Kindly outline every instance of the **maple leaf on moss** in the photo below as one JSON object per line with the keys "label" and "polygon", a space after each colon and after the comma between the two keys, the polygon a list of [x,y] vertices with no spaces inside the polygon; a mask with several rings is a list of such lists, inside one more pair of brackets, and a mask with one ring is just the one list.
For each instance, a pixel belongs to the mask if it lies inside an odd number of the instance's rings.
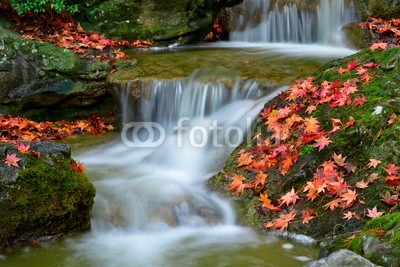
{"label": "maple leaf on moss", "polygon": [[322,136],[322,137],[316,140],[315,139],[316,143],[315,145],[314,143],[314,147],[318,148],[320,152],[323,148],[324,148],[328,146],[329,146],[330,142],[331,143],[333,142],[327,137]]}
{"label": "maple leaf on moss", "polygon": [[83,164],[77,161],[73,160],[72,159],[71,166],[73,170],[74,171],[80,173],[85,173],[86,170]]}
{"label": "maple leaf on moss", "polygon": [[294,205],[300,198],[294,190],[294,188],[292,188],[290,192],[287,193],[279,199],[280,203],[281,203],[280,206],[285,205],[289,206],[290,205]]}
{"label": "maple leaf on moss", "polygon": [[397,175],[400,168],[400,167],[395,164],[392,163],[388,164],[387,170],[386,168],[385,171],[386,171],[388,175],[392,175],[395,176]]}
{"label": "maple leaf on moss", "polygon": [[383,161],[376,159],[369,159],[370,162],[369,162],[367,166],[370,167],[375,168]]}
{"label": "maple leaf on moss", "polygon": [[19,167],[18,163],[21,159],[20,157],[19,159],[15,153],[12,154],[7,154],[4,160],[4,161],[6,165],[12,167],[10,166]]}
{"label": "maple leaf on moss", "polygon": [[373,209],[367,209],[367,217],[374,218],[382,216],[385,213],[383,212],[378,212],[377,208],[375,205]]}

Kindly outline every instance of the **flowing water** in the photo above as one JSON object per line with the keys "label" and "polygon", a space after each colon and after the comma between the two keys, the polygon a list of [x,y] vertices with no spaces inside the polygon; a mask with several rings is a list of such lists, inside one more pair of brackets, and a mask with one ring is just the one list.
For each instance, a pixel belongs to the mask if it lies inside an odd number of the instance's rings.
{"label": "flowing water", "polygon": [[233,30],[230,35],[231,41],[271,43],[312,43],[336,45],[343,45],[341,38],[340,30],[342,26],[348,23],[358,21],[359,17],[352,2],[344,0],[318,0],[316,8],[311,1],[298,1],[303,3],[303,7],[293,4],[278,5],[278,1],[268,0],[245,0],[243,4],[245,6],[237,12],[233,19],[234,23]]}
{"label": "flowing water", "polygon": [[[60,266],[79,267],[161,266],[302,266],[308,261],[316,259],[318,252],[316,247],[260,234],[248,228],[237,225],[233,204],[207,189],[206,182],[215,172],[219,171],[230,154],[246,137],[252,122],[265,103],[286,87],[278,87],[297,77],[311,74],[327,60],[355,52],[349,50],[296,45],[260,45],[256,47],[239,48],[233,43],[213,46],[133,54],[138,60],[138,66],[133,69],[135,76],[152,77],[152,81],[138,104],[130,99],[129,87],[119,89],[124,127],[120,136],[105,144],[75,153],[74,157],[85,163],[90,177],[97,189],[91,231],[59,242],[41,242],[36,246],[26,247],[0,255],[0,266],[19,267]],[[256,7],[264,9],[262,25],[268,14],[267,23],[275,34],[253,33],[260,30],[256,27],[232,34],[236,41],[291,41],[307,43],[328,38],[321,26],[308,34],[301,23],[312,23],[315,15],[297,12],[294,6],[286,6],[282,14],[276,9],[267,12],[268,1],[257,0],[255,4],[247,0],[248,8]],[[285,31],[271,26],[280,23],[282,19],[297,21]],[[322,0],[316,16],[325,16],[326,9],[339,10],[335,7],[325,6],[329,1]],[[278,88],[267,93],[259,88],[259,81]],[[343,1],[339,0],[341,23],[350,19],[343,9]],[[130,79],[129,71],[121,72],[121,79]],[[335,12],[331,14],[333,18],[327,27],[334,28]]]}

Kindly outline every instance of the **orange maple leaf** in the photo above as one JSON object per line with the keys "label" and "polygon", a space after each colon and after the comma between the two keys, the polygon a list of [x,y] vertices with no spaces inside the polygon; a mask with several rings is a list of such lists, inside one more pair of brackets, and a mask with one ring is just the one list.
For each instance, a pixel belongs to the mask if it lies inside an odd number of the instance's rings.
{"label": "orange maple leaf", "polygon": [[253,155],[251,153],[243,152],[244,153],[240,153],[238,161],[238,163],[237,167],[246,166],[250,164],[251,162],[252,164],[253,159]]}
{"label": "orange maple leaf", "polygon": [[302,214],[303,224],[309,224],[309,221],[315,218],[316,216],[316,212],[310,209],[306,209],[302,211]]}
{"label": "orange maple leaf", "polygon": [[319,122],[316,118],[312,117],[308,118],[306,118],[304,119],[305,129],[305,133],[314,133],[318,132],[319,126],[320,128]]}
{"label": "orange maple leaf", "polygon": [[347,192],[341,195],[340,196],[341,201],[345,202],[345,208],[347,208],[351,206],[357,198],[358,195],[356,191],[354,190],[355,191],[348,189],[347,188]]}
{"label": "orange maple leaf", "polygon": [[386,43],[382,42],[380,43],[373,43],[370,47],[371,50],[382,49],[387,49],[389,44],[390,43]]}
{"label": "orange maple leaf", "polygon": [[331,201],[324,205],[323,207],[326,209],[334,210],[337,207],[339,207],[341,203],[341,199],[335,199]]}
{"label": "orange maple leaf", "polygon": [[370,163],[366,166],[376,168],[382,161],[377,159],[369,159]]}
{"label": "orange maple leaf", "polygon": [[292,159],[290,155],[287,155],[283,161],[282,160],[281,169],[281,173],[282,175],[286,175],[288,172],[290,168],[293,164],[293,163]]}
{"label": "orange maple leaf", "polygon": [[313,105],[311,105],[307,107],[306,112],[306,113],[310,114],[317,109],[317,106]]}
{"label": "orange maple leaf", "polygon": [[23,143],[19,143],[18,145],[17,143],[18,152],[22,154],[24,154],[28,153],[29,149],[30,149],[30,145],[29,143],[25,145]]}
{"label": "orange maple leaf", "polygon": [[83,164],[84,163],[77,162],[79,161],[72,160],[71,164],[73,171],[80,173],[85,173],[86,170]]}
{"label": "orange maple leaf", "polygon": [[290,222],[294,219],[296,215],[296,212],[297,211],[293,210],[287,214],[284,214],[279,217],[279,218],[265,224],[264,223],[264,227],[269,228],[277,229],[281,231],[286,230]]}
{"label": "orange maple leaf", "polygon": [[290,205],[294,205],[300,198],[294,190],[294,188],[292,188],[290,192],[287,193],[279,199],[280,205],[278,206],[281,206],[285,204],[288,206]]}
{"label": "orange maple leaf", "polygon": [[356,183],[355,187],[361,189],[367,188],[368,186],[368,182],[362,181],[360,181]]}

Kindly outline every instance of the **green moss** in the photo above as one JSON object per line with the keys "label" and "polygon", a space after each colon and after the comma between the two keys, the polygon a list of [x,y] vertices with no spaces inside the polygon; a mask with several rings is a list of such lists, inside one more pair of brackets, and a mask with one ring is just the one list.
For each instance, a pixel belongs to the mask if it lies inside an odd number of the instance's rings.
{"label": "green moss", "polygon": [[392,214],[387,214],[380,217],[375,218],[367,223],[365,226],[364,230],[368,230],[376,228],[381,228],[386,230],[390,230],[399,223],[400,219],[400,213],[394,213]]}
{"label": "green moss", "polygon": [[383,18],[385,19],[398,18],[400,15],[400,7],[398,4],[394,6],[387,1],[375,0],[369,0],[368,11],[369,15],[373,17]]}
{"label": "green moss", "polygon": [[358,49],[363,49],[367,48],[371,45],[372,41],[372,36],[370,32],[366,29],[355,24],[350,24],[345,26],[344,25],[343,31],[344,29],[344,33],[346,40],[347,45],[353,48]]}
{"label": "green moss", "polygon": [[351,241],[350,248],[351,250],[359,254],[362,254],[363,250],[363,248],[362,243],[363,245],[362,235],[358,235]]}
{"label": "green moss", "polygon": [[0,223],[0,239],[3,240],[23,241],[43,235],[58,234],[75,228],[88,229],[90,221],[89,216],[95,194],[95,189],[93,186],[83,174],[74,172],[71,167],[70,159],[66,158],[38,158],[30,155],[26,155],[25,162],[25,168],[19,172],[19,176],[16,181],[8,190],[8,197],[0,201],[1,210]]}

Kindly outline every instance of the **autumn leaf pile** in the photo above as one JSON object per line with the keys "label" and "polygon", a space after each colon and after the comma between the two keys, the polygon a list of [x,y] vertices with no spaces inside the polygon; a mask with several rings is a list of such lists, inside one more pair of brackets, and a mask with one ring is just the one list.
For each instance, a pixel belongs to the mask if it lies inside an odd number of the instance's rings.
{"label": "autumn leaf pile", "polygon": [[391,46],[400,46],[400,19],[396,19],[386,20],[378,18],[369,18],[367,22],[358,24],[360,26],[365,28],[370,31],[377,37],[377,41],[372,44],[370,48],[373,49],[385,49]]}
{"label": "autumn leaf pile", "polygon": [[131,42],[124,40],[107,39],[104,35],[94,33],[90,34],[85,32],[75,19],[65,12],[61,13],[42,13],[40,14],[29,12],[19,15],[9,6],[0,4],[0,16],[4,16],[14,23],[15,31],[19,32],[24,38],[39,41],[51,43],[62,48],[70,49],[85,57],[90,57],[87,52],[91,50],[98,52],[96,57],[102,59],[117,59],[121,58],[125,59],[130,58],[117,47],[126,47],[147,48],[155,44],[152,41],[138,40]]}
{"label": "autumn leaf pile", "polygon": [[[0,143],[10,143],[16,145],[20,154],[28,154],[41,157],[40,153],[30,150],[30,146],[29,142],[37,142],[61,140],[73,135],[79,135],[85,133],[99,135],[103,134],[114,129],[114,127],[97,116],[93,115],[86,120],[80,120],[72,122],[59,121],[57,122],[36,122],[20,117],[5,117],[0,115]],[[3,161],[7,166],[19,168],[19,162],[21,159],[14,153],[12,154],[6,154]],[[77,172],[84,172],[85,170],[83,164],[72,160],[72,169]]]}
{"label": "autumn leaf pile", "polygon": [[[306,182],[296,189],[292,187],[287,193],[274,198],[270,196],[268,188],[269,172],[274,170],[279,172],[282,178],[287,176],[299,160],[303,156],[309,151],[313,151],[327,155],[324,151],[331,146],[334,137],[344,131],[348,131],[358,123],[351,115],[344,119],[336,118],[330,118],[330,123],[322,123],[313,114],[325,109],[336,109],[348,107],[359,108],[368,102],[368,98],[361,92],[361,88],[370,84],[375,78],[374,70],[378,70],[379,66],[373,62],[362,63],[354,60],[336,70],[336,74],[344,78],[340,80],[316,82],[313,77],[297,82],[280,96],[281,101],[264,109],[261,114],[264,124],[263,129],[253,137],[258,143],[251,148],[243,149],[238,153],[237,164],[238,172],[229,172],[225,175],[229,182],[229,188],[233,194],[240,195],[249,191],[257,197],[264,214],[269,214],[273,219],[265,223],[264,227],[283,231],[292,223],[299,222],[305,224],[318,217],[321,209],[325,212],[334,211],[340,209],[344,220],[357,220],[373,218],[388,212],[400,202],[400,180],[399,167],[396,162],[382,164],[381,159],[371,159],[363,165],[358,165],[354,162],[348,161],[346,155],[338,154],[334,151],[329,150],[328,159],[315,169],[314,173]],[[385,182],[387,191],[381,192],[381,202],[384,206],[385,210],[378,210],[378,206],[367,206],[363,191],[376,181]],[[397,114],[393,113],[385,123],[389,126],[399,122]],[[361,170],[364,174],[363,178],[354,183],[354,178]],[[312,203],[316,209],[304,208],[306,203]],[[273,186],[281,186],[285,181],[278,182]]]}

